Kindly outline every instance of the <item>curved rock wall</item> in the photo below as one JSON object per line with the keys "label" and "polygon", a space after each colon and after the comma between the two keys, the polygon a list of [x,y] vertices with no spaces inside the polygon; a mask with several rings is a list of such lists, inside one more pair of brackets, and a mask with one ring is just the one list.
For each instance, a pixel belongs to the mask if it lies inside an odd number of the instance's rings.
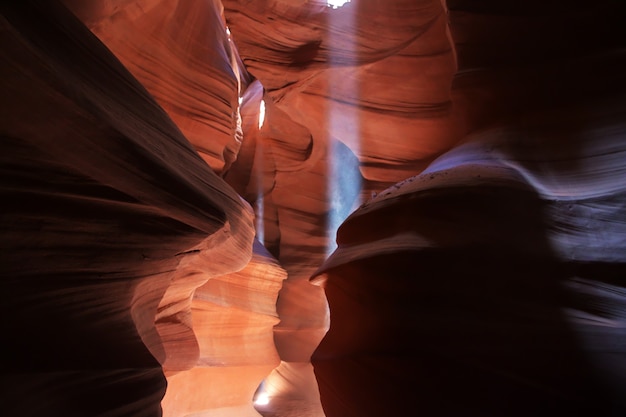
{"label": "curved rock wall", "polygon": [[[5,294],[1,334],[9,351],[2,363],[2,410],[5,415],[158,415],[168,376],[162,412],[167,415],[256,415],[250,401],[263,377],[277,365],[258,390],[271,396],[271,403],[255,407],[265,416],[404,415],[428,411],[428,415],[525,415],[529,414],[620,415],[624,368],[624,197],[625,43],[623,4],[618,0],[574,1],[355,0],[335,10],[315,0],[220,1],[115,0],[90,2],[63,0],[80,22],[54,1],[3,5],[2,36],[2,287]],[[335,247],[335,231],[352,209],[374,196],[340,228],[337,252],[318,270]],[[324,289],[308,282],[317,270]],[[255,220],[238,194],[254,208]]]}
{"label": "curved rock wall", "polygon": [[[446,12],[440,1],[352,2],[334,11],[321,1],[298,2],[278,1],[244,2],[223,0],[227,22],[246,68],[263,86],[267,111],[265,125],[255,137],[257,154],[263,152],[264,172],[272,178],[272,187],[248,201],[260,201],[254,208],[266,232],[264,242],[290,274],[279,296],[278,311],[282,321],[275,329],[275,339],[283,364],[267,379],[276,394],[275,409],[290,408],[298,398],[300,412],[320,415],[315,381],[310,373],[309,357],[328,328],[327,306],[323,293],[309,284],[308,279],[332,249],[336,227],[363,198],[423,169],[437,156],[451,147],[461,137],[450,95],[450,85],[455,69],[455,58],[449,37]],[[236,163],[226,178],[234,180],[238,168]]]}
{"label": "curved rock wall", "polygon": [[451,31],[460,68],[453,82],[452,95],[465,136],[460,144],[434,161],[421,173],[383,191],[352,214],[338,232],[338,249],[319,271],[316,282],[325,288],[331,311],[331,328],[312,358],[326,416],[330,417],[424,414],[432,416],[619,415],[626,410],[624,386],[626,301],[623,278],[626,274],[626,227],[624,222],[626,190],[622,181],[626,167],[626,100],[623,5],[609,0],[590,7],[589,3],[485,2],[448,1]]}
{"label": "curved rock wall", "polygon": [[[360,416],[417,413],[432,415],[614,415],[624,411],[624,325],[626,306],[624,295],[624,188],[614,181],[624,169],[625,136],[599,135],[624,131],[623,116],[608,122],[604,111],[599,131],[591,124],[594,140],[605,145],[579,154],[577,175],[559,176],[558,193],[547,193],[562,161],[540,145],[529,152],[529,141],[518,142],[537,133],[529,127],[485,132],[434,163],[426,172],[384,192],[355,213],[339,230],[339,248],[324,266],[323,282],[331,310],[331,328],[312,358],[326,416]],[[570,119],[550,118],[537,126],[554,128]],[[592,193],[580,185],[581,177],[597,180]],[[467,148],[481,142],[491,144],[474,153]],[[515,149],[520,153],[502,154],[497,148]]]}
{"label": "curved rock wall", "polygon": [[[2,304],[2,415],[31,416],[161,415],[160,402],[166,388],[160,361],[169,364],[172,343],[189,316],[189,294],[211,276],[242,269],[250,260],[253,235],[252,212],[236,193],[211,171],[163,110],[121,64],[72,14],[55,2],[24,2],[2,5],[2,202],[2,293],[8,296]],[[204,273],[204,279],[178,284],[179,278],[190,265]],[[190,340],[183,331],[183,345],[187,348]]]}
{"label": "curved rock wall", "polygon": [[238,109],[238,99],[245,89],[248,81],[246,70],[242,67],[236,49],[228,36],[222,12],[223,8],[219,0],[203,1],[124,0],[87,2],[71,0],[64,0],[65,4],[85,23],[143,85],[164,109],[204,160],[218,173],[226,171],[235,159],[241,145],[242,134]]}
{"label": "curved rock wall", "polygon": [[[163,402],[163,416],[201,415],[209,412],[212,416],[239,417],[260,415],[254,410],[252,401],[261,382],[280,363],[273,339],[273,326],[279,321],[276,311],[276,299],[286,273],[259,243],[255,241],[253,257],[246,267],[239,272],[212,277],[206,283],[195,290],[191,304],[191,315],[190,320],[195,338],[198,344],[198,353],[192,366],[174,368],[164,366],[169,384]],[[177,349],[174,353],[178,358],[182,353]],[[211,257],[216,256],[215,251],[210,251]],[[197,275],[207,275],[196,270]]]}

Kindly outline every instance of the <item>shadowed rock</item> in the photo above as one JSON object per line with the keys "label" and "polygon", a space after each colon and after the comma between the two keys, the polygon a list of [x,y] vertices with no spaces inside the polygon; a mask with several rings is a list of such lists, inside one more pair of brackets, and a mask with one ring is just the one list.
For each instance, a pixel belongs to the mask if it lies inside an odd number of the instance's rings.
{"label": "shadowed rock", "polygon": [[[211,171],[156,102],[107,49],[77,19],[56,3],[25,2],[2,6],[2,186],[2,292],[8,296],[2,307],[3,362],[1,413],[10,416],[160,415],[160,402],[166,387],[160,363],[166,359],[170,334],[155,326],[160,302],[176,280],[177,270],[189,256],[210,257],[216,239],[227,244],[231,259],[218,258],[195,264],[206,271],[223,273],[243,268],[250,257],[253,232],[251,213],[239,196]],[[186,314],[184,305],[167,313],[171,317]]]}

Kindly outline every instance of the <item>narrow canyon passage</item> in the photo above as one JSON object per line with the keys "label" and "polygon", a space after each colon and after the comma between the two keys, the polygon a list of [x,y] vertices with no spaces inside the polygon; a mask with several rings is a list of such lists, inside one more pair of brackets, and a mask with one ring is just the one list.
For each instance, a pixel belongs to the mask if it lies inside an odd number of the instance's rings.
{"label": "narrow canyon passage", "polygon": [[1,4],[2,92],[0,283],[2,295],[0,414],[8,416],[333,417],[368,416],[617,416],[626,413],[626,22],[626,7],[622,1],[353,0],[342,5],[321,0],[28,0]]}

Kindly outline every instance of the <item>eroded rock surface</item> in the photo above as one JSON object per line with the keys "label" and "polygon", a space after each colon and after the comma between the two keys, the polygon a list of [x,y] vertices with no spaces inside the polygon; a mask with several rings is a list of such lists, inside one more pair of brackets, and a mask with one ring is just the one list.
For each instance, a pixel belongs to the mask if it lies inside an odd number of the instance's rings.
{"label": "eroded rock surface", "polygon": [[[259,416],[253,407],[253,399],[260,384],[280,362],[274,343],[273,328],[279,321],[276,311],[276,301],[278,293],[287,274],[259,242],[255,242],[252,260],[239,272],[211,277],[206,283],[195,290],[191,304],[190,324],[198,347],[198,354],[191,365],[184,368],[180,367],[164,366],[168,382],[168,388],[162,404],[164,416],[180,416],[207,413],[216,416],[232,417]],[[203,275],[203,262],[193,268],[187,269],[188,273]],[[172,357],[179,358],[182,352],[175,349]],[[215,256],[215,251],[211,251],[211,256]]]}
{"label": "eroded rock surface", "polygon": [[[2,282],[4,292],[2,336],[9,338],[9,359],[2,362],[4,394],[0,408],[7,415],[158,415],[167,374],[169,387],[162,404],[164,415],[256,415],[250,403],[260,380],[272,402],[256,408],[265,416],[410,415],[417,410],[434,415],[620,414],[624,373],[624,184],[624,10],[620,0],[566,1],[356,0],[333,11],[323,0],[203,1],[123,0],[90,2],[63,0],[78,20],[53,1],[3,7]],[[335,229],[358,207],[339,233],[337,252],[318,270],[335,247]],[[309,279],[317,270],[326,288],[312,286]],[[252,244],[253,234],[269,253]],[[309,360],[315,350],[315,375]]]}
{"label": "eroded rock surface", "polygon": [[227,32],[222,12],[223,8],[219,0],[201,1],[125,0],[105,1],[101,0],[87,2],[72,0],[63,1],[116,56],[141,83],[165,110],[203,159],[218,173],[226,171],[235,159],[241,145],[242,135],[238,110],[238,99],[245,89],[249,80],[246,71],[241,65],[236,49]]}
{"label": "eroded rock surface", "polygon": [[[289,273],[279,299],[278,310],[281,320],[275,330],[277,347],[284,364],[267,380],[271,386],[290,388],[276,389],[276,404],[281,403],[280,392],[284,392],[284,403],[293,404],[294,399],[302,398],[301,409],[317,402],[317,387],[312,375],[293,376],[299,372],[310,372],[309,358],[329,326],[324,294],[306,281],[333,249],[334,231],[350,211],[373,192],[421,171],[437,156],[451,147],[460,137],[449,88],[455,71],[455,58],[448,31],[446,10],[439,1],[352,2],[334,11],[321,1],[299,2],[277,1],[246,2],[224,1],[226,20],[246,68],[263,86],[267,112],[265,125],[255,136],[256,151],[266,156],[256,165],[272,178],[271,189],[250,196],[266,234],[264,242]],[[238,190],[237,163],[225,178]]]}
{"label": "eroded rock surface", "polygon": [[[160,402],[165,392],[165,379],[160,363],[167,359],[171,334],[156,324],[157,316],[164,321],[179,321],[186,313],[184,305],[165,313],[160,304],[177,279],[178,268],[193,259],[206,275],[222,274],[244,268],[250,259],[253,235],[252,212],[236,193],[209,169],[173,122],[149,94],[83,24],[59,4],[49,2],[21,2],[2,6],[2,204],[2,292],[7,296],[2,305],[2,415],[31,416],[160,415]],[[187,294],[200,282],[184,284]]]}
{"label": "eroded rock surface", "polygon": [[468,415],[596,415],[611,416],[625,412],[626,300],[624,289],[626,238],[625,212],[626,190],[622,181],[626,167],[626,87],[622,5],[608,1],[591,8],[587,4],[448,1],[451,29],[460,69],[453,83],[452,97],[467,135],[460,144],[431,163],[422,173],[386,189],[354,213],[339,229],[337,250],[320,270],[317,282],[325,287],[331,311],[331,328],[312,358],[326,416],[330,417],[423,414],[431,416]]}

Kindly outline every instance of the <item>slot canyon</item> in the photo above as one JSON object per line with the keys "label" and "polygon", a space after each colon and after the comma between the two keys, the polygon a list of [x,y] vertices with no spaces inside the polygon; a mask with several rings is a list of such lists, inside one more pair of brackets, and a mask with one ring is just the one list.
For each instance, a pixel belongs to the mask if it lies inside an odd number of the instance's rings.
{"label": "slot canyon", "polygon": [[626,415],[626,2],[619,0],[354,0],[335,6],[322,0],[24,0],[1,2],[1,233],[0,237],[1,327],[0,415],[11,417],[407,417],[520,417],[524,416],[617,417]]}

